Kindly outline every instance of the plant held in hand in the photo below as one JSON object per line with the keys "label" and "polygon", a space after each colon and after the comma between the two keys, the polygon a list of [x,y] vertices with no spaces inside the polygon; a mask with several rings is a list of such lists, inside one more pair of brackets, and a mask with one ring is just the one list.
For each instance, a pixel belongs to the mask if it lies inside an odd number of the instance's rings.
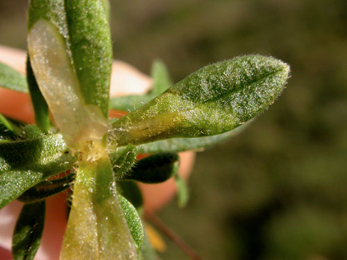
{"label": "plant held in hand", "polygon": [[[145,95],[109,99],[109,92],[112,52],[106,1],[98,0],[53,0],[31,0],[29,10],[27,79],[6,65],[0,63],[0,86],[13,90],[30,93],[35,113],[36,126],[23,124],[0,115],[0,208],[17,199],[25,203],[14,231],[12,252],[15,259],[33,259],[39,246],[43,227],[46,198],[72,187],[72,204],[60,259],[151,259],[153,253],[144,241],[145,236],[140,217],[142,202],[136,182],[160,183],[174,176],[179,188],[179,203],[183,205],[188,200],[184,184],[177,173],[178,157],[176,153],[180,151],[201,149],[229,138],[243,125],[263,111],[280,95],[288,78],[289,68],[287,64],[273,58],[255,55],[239,57],[204,67],[171,87],[164,65],[155,62],[153,69],[153,90]],[[108,109],[135,110],[120,119],[108,120]],[[152,155],[135,163],[137,153],[148,153]],[[49,110],[53,114],[55,125],[50,121]],[[51,178],[65,172],[65,177]]]}

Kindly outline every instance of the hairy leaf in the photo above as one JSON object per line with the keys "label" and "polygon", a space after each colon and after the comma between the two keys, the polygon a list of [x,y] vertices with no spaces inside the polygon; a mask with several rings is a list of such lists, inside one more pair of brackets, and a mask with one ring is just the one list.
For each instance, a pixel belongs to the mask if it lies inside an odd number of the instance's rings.
{"label": "hairy leaf", "polygon": [[159,183],[163,182],[167,180],[175,174],[179,161],[179,156],[174,153],[161,153],[157,154],[151,155],[137,162],[133,168],[126,174],[121,176],[120,180],[133,180],[145,183]]}
{"label": "hairy leaf", "polygon": [[[144,144],[137,146],[138,153],[158,153],[167,151],[168,152],[180,152],[189,150],[200,151],[204,150],[204,149],[212,146],[226,141],[232,138],[245,129],[251,122],[251,120],[243,125],[237,128],[225,133],[212,136],[191,138],[175,138],[158,141]],[[123,149],[122,147],[118,149]]]}
{"label": "hairy leaf", "polygon": [[111,73],[112,55],[112,50],[110,32],[107,16],[104,7],[107,2],[103,0],[86,1],[76,0],[65,1],[68,31],[71,48],[72,58],[83,96],[86,104],[92,104],[100,108],[105,118],[108,118],[108,109],[110,78]]}
{"label": "hairy leaf", "polygon": [[0,143],[0,209],[10,202],[16,199],[28,189],[45,180],[49,177],[68,170],[72,167],[73,163],[76,161],[76,157],[70,154],[67,147],[60,134],[54,134],[56,135],[41,136],[28,140]]}
{"label": "hairy leaf", "polygon": [[112,165],[115,178],[122,178],[122,176],[129,172],[131,168],[134,164],[137,156],[136,147],[132,145],[130,145],[117,152],[112,154],[110,159]]}
{"label": "hairy leaf", "polygon": [[45,215],[45,201],[35,203],[25,204],[22,209],[19,217],[16,224],[13,237],[12,244],[12,254],[14,259],[19,260],[33,260],[35,256],[40,244],[43,231]]}
{"label": "hairy leaf", "polygon": [[271,105],[283,89],[288,77],[289,69],[288,65],[276,59],[255,55],[257,56],[248,56],[238,57],[231,60],[217,63],[207,66],[190,75],[147,104],[116,121],[112,125],[111,135],[120,147],[126,144],[138,144],[176,137],[199,137],[220,134],[231,130],[251,119]]}
{"label": "hairy leaf", "polygon": [[8,89],[25,93],[28,93],[28,88],[27,83],[25,79],[25,76],[13,69],[7,65],[0,62],[0,87],[3,87]]}
{"label": "hairy leaf", "polygon": [[26,203],[31,203],[41,201],[49,197],[57,194],[63,191],[64,191],[70,187],[75,177],[75,174],[69,174],[69,175],[63,178],[48,181],[48,180],[42,182],[31,188],[22,194],[18,199],[20,201]]}
{"label": "hairy leaf", "polygon": [[123,196],[119,195],[119,200],[127,223],[131,234],[133,238],[136,245],[136,249],[138,253],[140,252],[143,242],[144,237],[144,233],[142,223],[138,213],[134,206],[126,199]]}

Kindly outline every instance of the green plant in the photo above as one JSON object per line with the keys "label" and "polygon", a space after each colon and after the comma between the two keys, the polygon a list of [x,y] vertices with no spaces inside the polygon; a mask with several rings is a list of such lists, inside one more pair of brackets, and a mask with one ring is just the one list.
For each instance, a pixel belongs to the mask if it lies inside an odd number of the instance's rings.
{"label": "green plant", "polygon": [[[33,259],[39,245],[43,227],[46,198],[63,191],[73,186],[73,201],[60,259],[151,259],[152,252],[144,241],[145,236],[141,220],[141,196],[135,182],[158,183],[174,176],[179,186],[179,204],[184,205],[187,199],[184,183],[177,173],[178,156],[174,153],[187,150],[198,150],[230,138],[244,124],[266,109],[282,91],[288,77],[289,66],[273,58],[255,55],[240,57],[206,66],[172,86],[164,65],[156,62],[153,67],[153,90],[146,95],[109,99],[109,84],[112,56],[110,34],[108,24],[108,2],[99,0],[88,1],[76,0],[31,0],[29,10],[27,80],[6,65],[0,64],[0,86],[30,94],[35,112],[36,126],[28,126],[0,115],[0,182],[1,188],[0,209],[15,199],[25,202],[14,233],[12,252],[16,259]],[[108,120],[108,109],[135,110],[120,119]],[[135,163],[137,153],[154,154]],[[64,172],[67,176],[54,180],[47,179]],[[56,127],[50,122],[49,109],[53,115]]]}

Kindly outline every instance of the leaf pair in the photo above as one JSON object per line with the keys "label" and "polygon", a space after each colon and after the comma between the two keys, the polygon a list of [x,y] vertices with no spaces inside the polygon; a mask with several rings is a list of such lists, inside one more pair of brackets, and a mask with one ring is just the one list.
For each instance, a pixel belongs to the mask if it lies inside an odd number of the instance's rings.
{"label": "leaf pair", "polygon": [[45,99],[65,140],[70,147],[74,147],[79,150],[84,147],[87,140],[95,139],[101,140],[107,131],[108,99],[112,56],[112,52],[109,28],[102,1],[90,1],[86,2],[77,0],[68,1],[58,0],[34,0],[30,2],[29,15],[28,46],[30,61],[34,71],[36,80]]}
{"label": "leaf pair", "polygon": [[5,64],[1,63],[0,64],[0,87],[3,87],[11,90],[20,92],[24,93],[28,93],[28,85],[24,76],[12,68]]}

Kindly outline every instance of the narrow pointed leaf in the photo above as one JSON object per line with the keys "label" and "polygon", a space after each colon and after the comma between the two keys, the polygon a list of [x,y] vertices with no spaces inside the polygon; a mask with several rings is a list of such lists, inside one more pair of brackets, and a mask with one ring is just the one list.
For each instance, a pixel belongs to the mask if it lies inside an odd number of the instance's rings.
{"label": "narrow pointed leaf", "polygon": [[112,125],[111,135],[120,147],[126,144],[138,144],[176,137],[199,137],[220,134],[231,130],[248,121],[267,108],[282,91],[288,77],[289,69],[288,65],[276,59],[262,56],[242,56],[231,60],[210,65],[203,68],[192,74],[147,104],[116,121]]}
{"label": "narrow pointed leaf", "polygon": [[48,106],[38,86],[34,75],[32,69],[29,57],[27,58],[26,69],[26,73],[29,90],[34,110],[35,116],[35,121],[37,126],[45,133],[47,133],[51,126],[49,116],[49,111]]}
{"label": "narrow pointed leaf", "polygon": [[151,155],[137,162],[130,172],[120,177],[120,180],[133,180],[145,183],[159,183],[163,182],[167,180],[175,174],[179,161],[179,155],[172,153],[161,153],[157,154]]}
{"label": "narrow pointed leaf", "polygon": [[8,89],[25,93],[28,93],[28,88],[27,83],[25,79],[25,76],[13,69],[7,65],[0,62],[0,87],[3,87]]}
{"label": "narrow pointed leaf", "polygon": [[5,117],[4,116],[0,114],[0,139],[7,139],[14,140],[20,135],[21,131],[21,130],[17,125],[13,123]]}
{"label": "narrow pointed leaf", "polygon": [[12,255],[15,260],[33,260],[39,247],[41,240],[44,225],[45,213],[45,201],[37,202],[38,203],[25,204],[22,209],[15,228],[13,237],[12,246]]}
{"label": "narrow pointed leaf", "polygon": [[144,233],[141,219],[135,207],[126,199],[123,196],[119,195],[119,201],[121,206],[132,237],[136,245],[136,249],[139,254],[143,243],[144,235]]}
{"label": "narrow pointed leaf", "polygon": [[31,188],[22,194],[18,199],[20,201],[26,203],[31,203],[41,201],[49,197],[57,194],[64,191],[69,188],[70,188],[73,181],[75,177],[75,174],[69,174],[69,175],[63,178],[58,179],[50,181],[47,180],[42,182]]}

